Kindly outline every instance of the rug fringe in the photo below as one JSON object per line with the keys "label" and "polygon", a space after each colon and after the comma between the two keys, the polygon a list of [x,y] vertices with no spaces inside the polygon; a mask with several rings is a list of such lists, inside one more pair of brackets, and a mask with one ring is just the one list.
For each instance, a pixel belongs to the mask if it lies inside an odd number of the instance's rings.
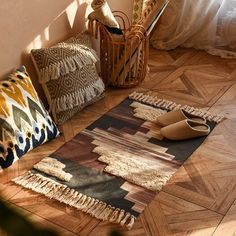
{"label": "rug fringe", "polygon": [[143,92],[136,92],[136,91],[129,95],[130,100],[131,99],[137,101],[153,106],[153,107],[162,108],[166,110],[173,110],[182,109],[191,114],[196,115],[197,115],[206,119],[209,121],[213,121],[217,123],[221,122],[224,118],[223,116],[220,116],[216,114],[213,114],[207,111],[197,108],[186,105],[178,104],[172,101],[171,101],[164,99],[158,98],[158,97],[142,93]]}
{"label": "rug fringe", "polygon": [[51,199],[54,199],[73,207],[84,212],[89,214],[97,219],[105,221],[106,220],[110,222],[119,224],[122,226],[126,226],[129,230],[133,227],[134,221],[136,217],[122,209],[113,207],[109,205],[104,202],[94,198],[90,197],[78,192],[77,191],[55,181],[49,178],[45,177],[40,174],[33,173],[30,171],[25,174],[12,180],[15,183],[24,187],[32,190],[38,193],[40,193]]}

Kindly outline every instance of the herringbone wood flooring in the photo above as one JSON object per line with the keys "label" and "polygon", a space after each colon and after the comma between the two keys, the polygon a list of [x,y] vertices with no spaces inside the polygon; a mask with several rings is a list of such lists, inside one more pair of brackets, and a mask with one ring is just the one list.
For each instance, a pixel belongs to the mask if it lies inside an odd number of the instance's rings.
{"label": "herringbone wood flooring", "polygon": [[[236,153],[235,149],[236,133],[236,60],[224,59],[191,49],[178,49],[168,52],[158,51],[151,49],[149,61],[149,73],[145,81],[137,90],[151,90],[161,97],[173,100],[177,102],[197,106],[224,115],[228,118],[218,125],[204,143],[186,162],[176,173],[138,219],[130,232],[120,228],[126,235],[160,236],[173,235],[200,235],[204,236],[211,235],[218,236],[222,235],[231,236],[236,235]],[[0,174],[1,181],[0,188],[6,200],[20,209],[35,222],[54,228],[63,236],[75,235],[106,236],[115,226],[108,223],[99,221],[69,207],[17,186],[9,183],[9,180],[32,167],[34,163],[53,151],[126,97],[134,89],[124,90],[114,90],[110,89],[104,99],[85,109],[61,127],[64,135],[58,139],[34,150],[19,161],[12,167]]]}

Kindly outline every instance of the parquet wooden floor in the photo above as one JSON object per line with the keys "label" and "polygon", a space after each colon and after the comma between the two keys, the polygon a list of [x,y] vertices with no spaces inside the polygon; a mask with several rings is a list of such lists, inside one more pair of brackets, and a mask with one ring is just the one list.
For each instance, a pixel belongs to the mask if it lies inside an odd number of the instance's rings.
{"label": "parquet wooden floor", "polygon": [[[167,52],[150,49],[149,73],[145,81],[137,90],[151,90],[161,97],[173,100],[177,102],[197,106],[228,117],[223,122],[219,124],[201,146],[176,173],[138,219],[130,232],[119,228],[125,235],[150,236],[183,235],[206,236],[210,235],[219,236],[236,236],[236,153],[235,149],[236,139],[236,60],[219,58],[208,54],[204,52],[191,49],[178,49]],[[43,157],[52,152],[84,128],[122,100],[135,89],[121,90],[110,89],[104,99],[85,109],[62,126],[63,136],[29,153],[12,167],[0,174],[0,188],[5,199],[37,223],[53,228],[63,236],[87,235],[92,236],[106,236],[113,229],[115,225],[100,221],[69,207],[17,186],[10,183],[9,180],[29,169]]]}

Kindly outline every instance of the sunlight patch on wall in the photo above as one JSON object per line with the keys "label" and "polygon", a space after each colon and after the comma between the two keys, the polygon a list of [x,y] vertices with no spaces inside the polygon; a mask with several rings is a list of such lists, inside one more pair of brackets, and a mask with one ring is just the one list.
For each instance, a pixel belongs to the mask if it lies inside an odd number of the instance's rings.
{"label": "sunlight patch on wall", "polygon": [[49,26],[44,29],[42,34],[40,34],[34,38],[32,42],[27,46],[26,51],[29,52],[32,50],[30,49],[37,49],[42,48],[43,42],[48,41],[49,41],[50,37],[49,36]]}
{"label": "sunlight patch on wall", "polygon": [[66,12],[71,29],[73,27],[76,16],[77,11],[78,7],[78,4],[76,0],[74,1],[66,8]]}
{"label": "sunlight patch on wall", "polygon": [[42,47],[42,42],[41,35],[37,35],[39,36],[36,36],[34,40],[27,46],[26,51],[29,52],[32,50],[30,49],[38,49]]}
{"label": "sunlight patch on wall", "polygon": [[29,44],[26,48],[26,52],[29,52],[33,49],[37,49],[42,48],[45,43],[50,41],[50,29],[53,23],[58,20],[58,18],[62,16],[64,14],[66,14],[66,18],[68,19],[69,27],[72,29],[75,23],[76,17],[77,13],[78,15],[78,10],[80,6],[84,4],[86,5],[85,18],[87,18],[87,15],[92,11],[91,4],[92,0],[75,0],[69,5],[59,14],[53,19],[50,23],[42,32],[42,33],[35,37]]}
{"label": "sunlight patch on wall", "polygon": [[46,27],[44,30],[44,34],[45,40],[49,41],[49,27]]}
{"label": "sunlight patch on wall", "polygon": [[80,4],[87,3],[89,6],[93,0],[80,0],[80,2],[79,0]]}
{"label": "sunlight patch on wall", "polygon": [[91,6],[91,4],[93,0],[81,0],[79,1],[80,5],[85,4],[87,5],[85,15],[86,19],[87,17],[89,14],[89,12],[90,14],[93,10]]}

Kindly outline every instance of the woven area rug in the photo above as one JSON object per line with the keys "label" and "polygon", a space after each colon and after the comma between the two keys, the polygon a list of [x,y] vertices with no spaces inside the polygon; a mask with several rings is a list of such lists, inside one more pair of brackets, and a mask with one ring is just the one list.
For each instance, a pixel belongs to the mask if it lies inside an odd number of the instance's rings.
{"label": "woven area rug", "polygon": [[206,118],[209,126],[213,129],[223,118],[192,107],[179,105],[175,103],[140,93],[134,92],[124,101],[101,117],[48,157],[36,164],[32,170],[13,180],[17,184],[76,208],[97,218],[119,224],[131,229],[136,218],[152,200],[155,195],[185,161],[204,141],[205,137],[182,141],[171,141],[163,138],[160,133],[160,128],[154,122],[156,117],[170,110],[182,108],[189,112]]}

